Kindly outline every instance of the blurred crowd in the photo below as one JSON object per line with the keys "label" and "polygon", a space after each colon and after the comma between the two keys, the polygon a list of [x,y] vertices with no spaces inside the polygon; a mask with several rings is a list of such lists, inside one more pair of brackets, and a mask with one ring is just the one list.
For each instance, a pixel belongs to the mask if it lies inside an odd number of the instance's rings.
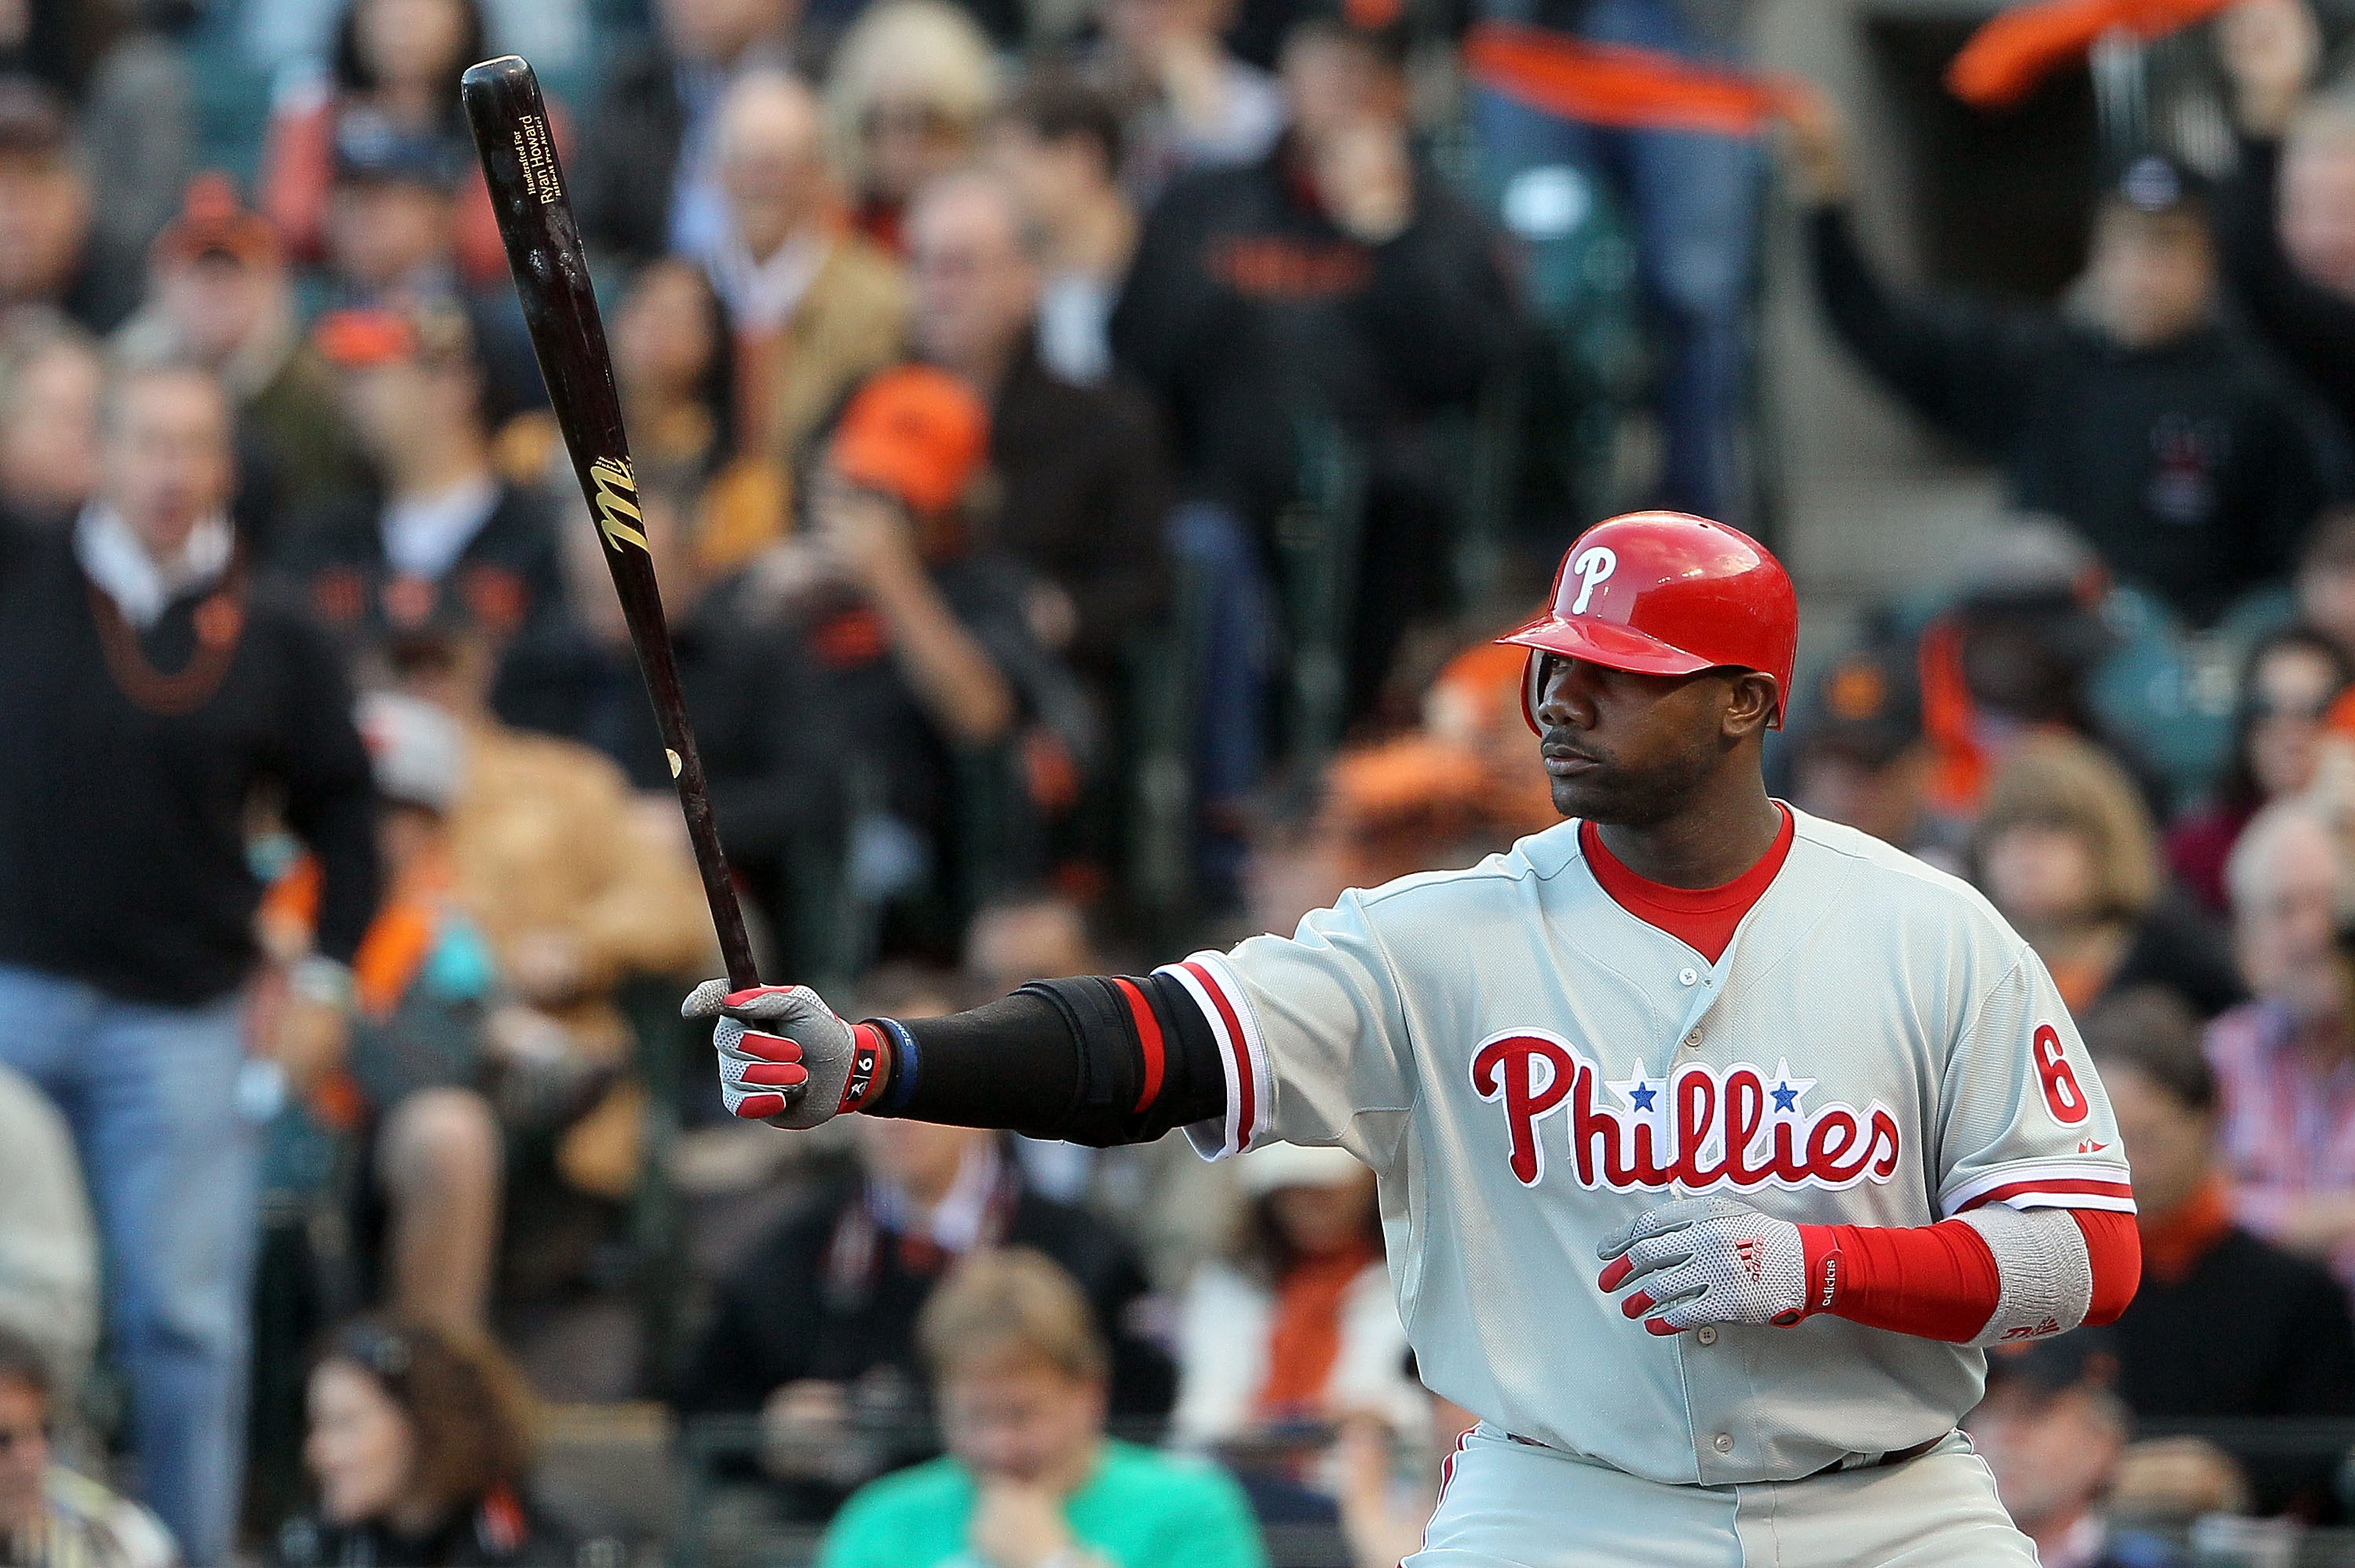
{"label": "blurred crowd", "polygon": [[[2103,125],[2082,268],[2063,298],[2028,305],[1901,281],[1851,220],[1849,132],[1828,96],[1787,86],[1771,135],[1695,130],[1673,107],[1591,119],[1466,69],[1465,28],[1510,22],[1704,72],[1742,69],[1740,0],[340,0],[0,5],[0,1563],[616,1563],[659,1552],[544,1497],[533,1457],[549,1406],[663,1401],[697,1562],[802,1531],[828,1565],[1262,1564],[1306,1531],[1373,1565],[1412,1552],[1466,1414],[1422,1389],[1393,1307],[1371,1175],[1342,1152],[1278,1147],[1209,1167],[1175,1143],[1109,1151],[881,1119],[792,1139],[724,1116],[675,998],[719,961],[661,746],[574,466],[541,384],[454,91],[463,67],[509,46],[535,51],[607,321],[638,502],[719,824],[763,969],[902,1019],[955,1012],[1033,979],[1134,968],[1295,920],[1348,886],[1475,860],[1555,821],[1523,718],[1523,658],[1486,640],[1522,618],[1571,537],[1606,512],[1658,504],[1766,528],[1754,344],[1769,214],[1788,207],[1821,331],[1924,427],[1999,473],[2008,502],[1955,570],[1815,649],[1772,759],[1781,794],[1969,878],[2042,954],[2091,1043],[2131,1148],[2147,1268],[2117,1325],[1998,1363],[1974,1435],[2048,1563],[2166,1563],[2179,1542],[2353,1515],[2355,1209],[2355,96],[2307,0],[2245,0],[2185,36],[2211,90],[2212,134]],[[2249,1438],[2244,1417],[2306,1419],[2320,1446]]]}

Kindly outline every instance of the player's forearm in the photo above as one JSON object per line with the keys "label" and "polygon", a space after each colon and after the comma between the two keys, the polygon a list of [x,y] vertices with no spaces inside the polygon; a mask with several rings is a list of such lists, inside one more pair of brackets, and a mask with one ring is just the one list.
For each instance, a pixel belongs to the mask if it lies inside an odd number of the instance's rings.
{"label": "player's forearm", "polygon": [[957,1125],[999,1128],[1096,1146],[1150,1140],[1176,1127],[1223,1114],[1228,1089],[1215,1044],[1199,1009],[1178,982],[1164,975],[1131,979],[1093,977],[1034,983],[995,1003],[949,1017],[908,1021],[875,1020],[890,1046],[884,1081],[862,1108],[874,1114]]}
{"label": "player's forearm", "polygon": [[2046,1335],[2115,1319],[2132,1298],[2139,1271],[2139,1250],[2131,1216],[2095,1211],[1995,1209],[1927,1226],[1802,1225],[1799,1229],[1806,1248],[1808,1308],[1870,1327],[1951,1342],[1985,1344]]}
{"label": "player's forearm", "polygon": [[1879,1329],[1957,1343],[1972,1340],[1998,1308],[2001,1284],[1996,1258],[1979,1232],[1959,1219],[1925,1226],[1801,1225],[1799,1229],[1807,1255],[1808,1308]]}

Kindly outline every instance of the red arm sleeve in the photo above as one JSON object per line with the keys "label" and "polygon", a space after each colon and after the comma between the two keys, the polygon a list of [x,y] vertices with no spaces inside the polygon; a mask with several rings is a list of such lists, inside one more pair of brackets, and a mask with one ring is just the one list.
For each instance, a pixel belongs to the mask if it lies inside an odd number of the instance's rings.
{"label": "red arm sleeve", "polygon": [[[1961,1220],[1951,1220],[1925,1227],[1801,1225],[1812,1306],[1828,1293],[1830,1304],[1814,1308],[1874,1328],[1965,1344],[1983,1330],[1999,1304],[2001,1282],[1996,1259],[1979,1231]],[[2114,1321],[2132,1298],[2140,1273],[2139,1242],[2133,1215],[2077,1209],[2071,1212],[2086,1240],[2093,1283],[2092,1302],[2083,1322],[2096,1326]]]}
{"label": "red arm sleeve", "polygon": [[1978,1231],[1961,1220],[1950,1220],[1928,1226],[1800,1225],[1806,1249],[1812,1305],[1828,1291],[1831,1304],[1816,1308],[1873,1328],[1954,1342],[1966,1342],[1976,1337],[1995,1312],[2000,1297],[2000,1278],[1994,1255]]}
{"label": "red arm sleeve", "polygon": [[2138,1287],[2141,1260],[2138,1228],[2134,1215],[2115,1212],[2081,1209],[2071,1213],[2086,1238],[2093,1281],[2093,1298],[2083,1323],[2099,1327],[2115,1321],[2131,1301]]}

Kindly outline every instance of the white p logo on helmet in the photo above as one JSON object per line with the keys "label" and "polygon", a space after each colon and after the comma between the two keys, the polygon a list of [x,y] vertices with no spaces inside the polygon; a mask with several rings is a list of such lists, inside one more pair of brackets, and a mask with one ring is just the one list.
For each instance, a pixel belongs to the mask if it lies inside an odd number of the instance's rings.
{"label": "white p logo on helmet", "polygon": [[1590,599],[1596,588],[1613,576],[1617,565],[1615,553],[1607,546],[1597,545],[1580,552],[1572,562],[1572,569],[1582,580],[1582,588],[1571,609],[1572,615],[1586,613]]}

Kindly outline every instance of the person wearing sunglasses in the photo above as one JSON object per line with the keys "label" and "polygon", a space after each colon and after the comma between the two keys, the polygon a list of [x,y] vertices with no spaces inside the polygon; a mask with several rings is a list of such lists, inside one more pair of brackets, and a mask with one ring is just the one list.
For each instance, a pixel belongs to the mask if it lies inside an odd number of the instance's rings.
{"label": "person wearing sunglasses", "polygon": [[2178,821],[2166,836],[2169,868],[2210,913],[2222,916],[2231,909],[2223,869],[2243,829],[2268,801],[2304,793],[2316,780],[2328,710],[2355,676],[2355,662],[2325,633],[2308,627],[2291,625],[2258,640],[2243,662],[2230,755],[2213,797],[2206,805]]}
{"label": "person wearing sunglasses", "polygon": [[350,1320],[334,1333],[310,1374],[304,1461],[316,1487],[316,1506],[280,1528],[270,1560],[282,1568],[561,1568],[578,1563],[619,1561],[612,1542],[580,1542],[544,1517],[529,1498],[528,1399],[518,1375],[488,1340],[391,1317],[369,1316]]}
{"label": "person wearing sunglasses", "polygon": [[171,1536],[151,1512],[58,1461],[50,1440],[56,1392],[50,1362],[35,1341],[11,1329],[0,1326],[0,1564],[34,1568],[172,1568],[182,1561]]}

